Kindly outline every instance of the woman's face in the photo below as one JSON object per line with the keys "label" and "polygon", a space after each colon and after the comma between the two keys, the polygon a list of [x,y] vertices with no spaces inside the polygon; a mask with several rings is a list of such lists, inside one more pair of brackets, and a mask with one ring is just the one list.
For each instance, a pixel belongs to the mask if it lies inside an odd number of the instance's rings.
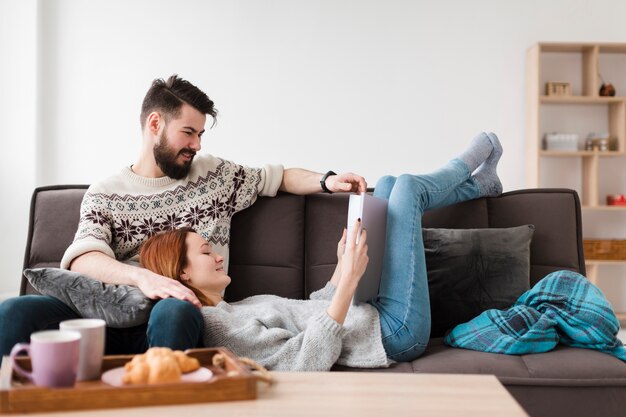
{"label": "woman's face", "polygon": [[197,233],[187,233],[186,237],[187,253],[187,265],[184,269],[181,279],[187,284],[199,289],[213,293],[221,293],[231,281],[230,277],[226,274],[223,268],[223,257],[214,252],[210,244]]}

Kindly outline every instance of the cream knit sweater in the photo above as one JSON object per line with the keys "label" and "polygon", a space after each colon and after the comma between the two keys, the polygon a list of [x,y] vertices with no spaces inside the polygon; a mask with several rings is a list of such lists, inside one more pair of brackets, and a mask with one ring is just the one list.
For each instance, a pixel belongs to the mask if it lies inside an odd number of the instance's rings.
{"label": "cream knit sweater", "polygon": [[224,264],[227,271],[231,219],[233,214],[250,206],[258,196],[275,196],[282,181],[283,167],[279,165],[267,165],[262,168],[249,168],[206,154],[195,156],[190,173],[185,179],[177,180],[168,177],[150,178],[138,176],[128,166],[116,175],[90,186],[82,200],[79,225],[73,242],[66,251],[61,262],[61,268],[68,268],[74,258],[91,251],[99,251],[123,262],[136,262],[140,245],[150,236],[160,231],[190,226],[205,238],[224,259]]}

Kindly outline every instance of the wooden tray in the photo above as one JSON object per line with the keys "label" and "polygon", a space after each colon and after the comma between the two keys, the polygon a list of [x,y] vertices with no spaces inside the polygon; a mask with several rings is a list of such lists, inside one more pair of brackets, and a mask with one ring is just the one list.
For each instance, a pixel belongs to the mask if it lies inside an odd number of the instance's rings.
{"label": "wooden tray", "polygon": [[[0,386],[0,413],[14,413],[60,411],[143,406],[151,406],[207,402],[256,399],[257,395],[256,377],[246,366],[239,362],[234,354],[224,348],[211,348],[209,349],[193,349],[185,352],[190,356],[196,357],[202,365],[211,370],[215,376],[206,382],[116,387],[105,384],[99,380],[93,381],[79,382],[72,388],[62,388],[54,389],[36,386],[12,372],[9,358],[5,357],[2,364],[0,384],[4,381],[4,385]],[[103,372],[123,365],[131,359],[133,355],[120,355],[118,356],[105,356],[102,368]],[[225,356],[224,368],[212,366],[212,357],[219,353]],[[18,360],[23,368],[30,370],[30,358],[21,356]]]}

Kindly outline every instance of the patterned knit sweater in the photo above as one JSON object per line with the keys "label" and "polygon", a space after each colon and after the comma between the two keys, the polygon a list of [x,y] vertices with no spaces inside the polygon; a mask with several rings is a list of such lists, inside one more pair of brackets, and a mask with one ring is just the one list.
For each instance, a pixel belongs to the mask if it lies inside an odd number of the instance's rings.
{"label": "patterned knit sweater", "polygon": [[186,178],[177,180],[168,177],[150,178],[138,176],[128,166],[116,175],[90,186],[83,198],[78,229],[73,242],[66,251],[61,262],[61,268],[68,268],[74,258],[91,251],[99,251],[123,262],[134,263],[138,261],[139,247],[147,238],[160,231],[190,226],[205,238],[224,259],[224,264],[227,271],[230,227],[233,214],[250,206],[258,196],[275,196],[282,181],[283,167],[279,165],[267,165],[263,168],[248,168],[207,154],[195,156],[190,172]]}
{"label": "patterned knit sweater", "polygon": [[202,307],[205,325],[204,340],[206,346],[224,346],[239,356],[249,357],[271,370],[304,371],[328,371],[335,364],[364,368],[387,367],[391,362],[387,357],[381,339],[380,321],[378,312],[371,304],[363,303],[351,306],[343,326],[331,318],[326,312],[336,288],[330,281],[324,288],[311,294],[310,300],[297,300],[268,295],[253,296],[232,304],[223,301],[214,307]]}

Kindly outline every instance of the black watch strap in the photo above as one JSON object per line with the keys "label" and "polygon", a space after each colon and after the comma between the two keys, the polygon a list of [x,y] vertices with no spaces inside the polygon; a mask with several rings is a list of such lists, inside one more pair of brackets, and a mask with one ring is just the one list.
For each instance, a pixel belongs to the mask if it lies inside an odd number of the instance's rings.
{"label": "black watch strap", "polygon": [[327,171],[323,176],[320,181],[320,184],[322,189],[325,193],[332,194],[333,192],[328,189],[326,185],[326,180],[329,176],[333,175],[337,175],[336,173],[332,171]]}

